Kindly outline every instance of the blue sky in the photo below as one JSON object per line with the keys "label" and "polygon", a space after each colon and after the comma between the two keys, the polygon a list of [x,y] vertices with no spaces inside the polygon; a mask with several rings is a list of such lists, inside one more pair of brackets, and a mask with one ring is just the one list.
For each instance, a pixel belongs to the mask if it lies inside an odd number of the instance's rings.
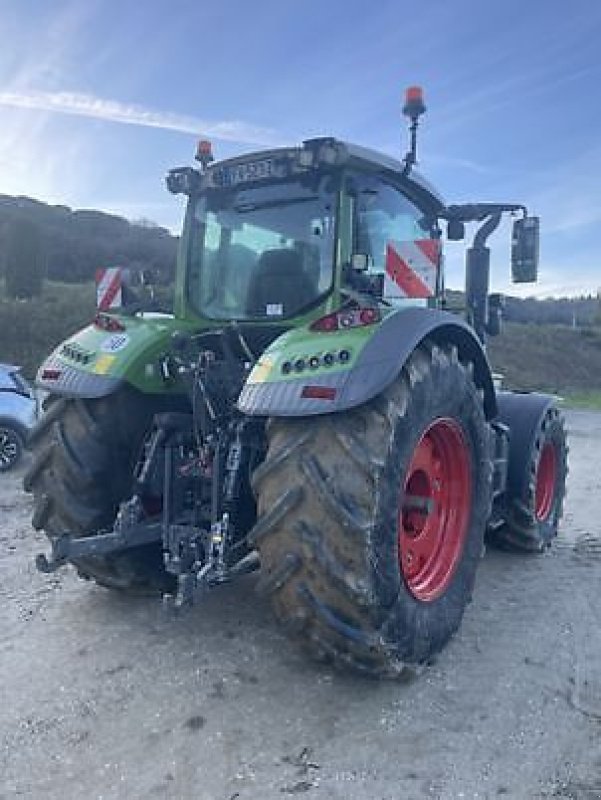
{"label": "blue sky", "polygon": [[[315,134],[331,134],[399,156],[405,150],[405,123],[400,114],[404,86],[417,83],[424,86],[428,111],[420,130],[420,168],[451,203],[479,200],[523,202],[540,215],[543,233],[539,295],[594,292],[601,286],[601,91],[601,3],[594,0],[505,0],[501,3],[466,0],[377,1],[258,0],[254,2],[163,0],[0,0],[0,193],[30,195],[51,202],[110,210],[133,219],[145,217],[177,230],[182,204],[164,191],[162,179],[168,168],[190,162],[198,135],[211,137],[218,158],[265,145],[296,142]],[[506,227],[492,237],[495,288],[508,290],[509,232]],[[462,285],[460,247],[452,244],[448,252],[448,284]]]}

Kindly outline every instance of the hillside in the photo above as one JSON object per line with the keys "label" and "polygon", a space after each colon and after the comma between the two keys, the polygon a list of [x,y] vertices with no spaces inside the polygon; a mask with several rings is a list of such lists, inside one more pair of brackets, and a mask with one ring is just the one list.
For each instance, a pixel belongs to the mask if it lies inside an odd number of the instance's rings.
{"label": "hillside", "polygon": [[93,280],[96,268],[119,265],[134,270],[151,269],[166,283],[173,279],[177,244],[177,239],[167,230],[147,221],[131,222],[122,217],[91,209],[73,210],[66,206],[54,206],[26,197],[15,197],[0,194],[0,270],[4,267],[2,255],[5,249],[11,226],[18,220],[25,220],[34,224],[39,231],[45,252],[47,277],[51,280],[73,283]]}
{"label": "hillside", "polygon": [[502,335],[489,342],[488,351],[493,368],[504,375],[504,382],[509,388],[531,390],[537,389],[570,396],[601,392],[601,328],[574,329],[563,326],[539,325],[523,325],[514,323],[505,325]]}

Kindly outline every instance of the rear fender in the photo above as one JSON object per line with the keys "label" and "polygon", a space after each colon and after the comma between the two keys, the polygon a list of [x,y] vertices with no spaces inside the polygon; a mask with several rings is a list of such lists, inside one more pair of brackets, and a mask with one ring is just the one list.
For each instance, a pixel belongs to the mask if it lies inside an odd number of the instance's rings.
{"label": "rear fender", "polygon": [[[388,315],[378,326],[331,333],[316,333],[293,331],[283,335],[270,346],[253,371],[241,393],[238,403],[239,409],[249,415],[284,416],[308,416],[317,414],[341,412],[360,405],[381,394],[396,378],[414,350],[427,338],[441,345],[454,344],[457,348],[460,359],[471,361],[474,366],[474,380],[484,395],[484,408],[487,419],[493,419],[497,414],[496,398],[490,366],[482,346],[470,327],[455,315],[434,309],[408,308]],[[325,351],[336,354],[337,363],[329,369],[303,369],[300,374],[282,375],[285,363],[296,364],[296,354],[302,352],[304,361],[311,352],[320,353]],[[344,348],[349,354],[348,365],[343,368],[339,359]],[[321,397],[307,397],[308,387],[313,395],[321,393]]]}
{"label": "rear fender", "polygon": [[513,497],[523,497],[527,491],[529,476],[524,466],[532,461],[536,435],[540,427],[542,421],[548,410],[556,401],[554,397],[548,395],[535,393],[499,392],[497,396],[498,408],[498,421],[509,428],[509,452],[507,474],[507,492]]}
{"label": "rear fender", "polygon": [[146,394],[162,394],[181,393],[181,388],[176,382],[164,381],[160,368],[161,358],[169,352],[172,333],[185,329],[185,323],[168,315],[142,315],[133,317],[122,316],[116,317],[124,329],[117,332],[108,332],[92,325],[81,330],[59,345],[40,367],[37,374],[36,386],[52,393],[69,397],[98,398],[111,394],[124,384],[128,384]]}

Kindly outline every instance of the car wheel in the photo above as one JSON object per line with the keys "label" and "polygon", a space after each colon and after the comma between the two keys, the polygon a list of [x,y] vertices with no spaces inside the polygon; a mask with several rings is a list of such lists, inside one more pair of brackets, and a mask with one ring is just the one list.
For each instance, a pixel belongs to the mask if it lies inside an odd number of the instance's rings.
{"label": "car wheel", "polygon": [[0,424],[0,472],[5,472],[15,467],[22,457],[24,444],[21,435],[12,427],[6,424]]}

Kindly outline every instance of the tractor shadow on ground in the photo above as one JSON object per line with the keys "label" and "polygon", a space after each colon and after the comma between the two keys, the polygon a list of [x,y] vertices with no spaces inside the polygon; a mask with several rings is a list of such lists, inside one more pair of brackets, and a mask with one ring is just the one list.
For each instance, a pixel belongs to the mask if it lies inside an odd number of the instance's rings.
{"label": "tractor shadow on ground", "polygon": [[[500,608],[509,614],[523,606],[525,590],[547,566],[569,555],[564,547],[541,555],[524,555],[488,548],[479,570],[473,602],[468,608],[461,628],[444,650],[427,665],[411,669],[397,681],[377,681],[339,671],[310,658],[279,628],[268,602],[256,592],[257,575],[246,576],[233,583],[214,588],[203,594],[192,607],[178,609],[158,598],[136,598],[108,590],[79,580],[71,584],[72,607],[69,612],[69,623],[75,627],[84,624],[87,631],[120,649],[145,653],[146,660],[160,662],[168,652],[171,668],[179,671],[191,656],[194,667],[221,668],[234,673],[240,669],[264,673],[267,664],[270,674],[285,683],[289,681],[335,682],[340,690],[370,695],[384,686],[400,687],[427,677],[434,667],[439,675],[451,670],[456,656],[466,650],[472,655],[481,651],[481,640],[493,635]],[[515,619],[516,633],[519,637],[520,620]]]}

